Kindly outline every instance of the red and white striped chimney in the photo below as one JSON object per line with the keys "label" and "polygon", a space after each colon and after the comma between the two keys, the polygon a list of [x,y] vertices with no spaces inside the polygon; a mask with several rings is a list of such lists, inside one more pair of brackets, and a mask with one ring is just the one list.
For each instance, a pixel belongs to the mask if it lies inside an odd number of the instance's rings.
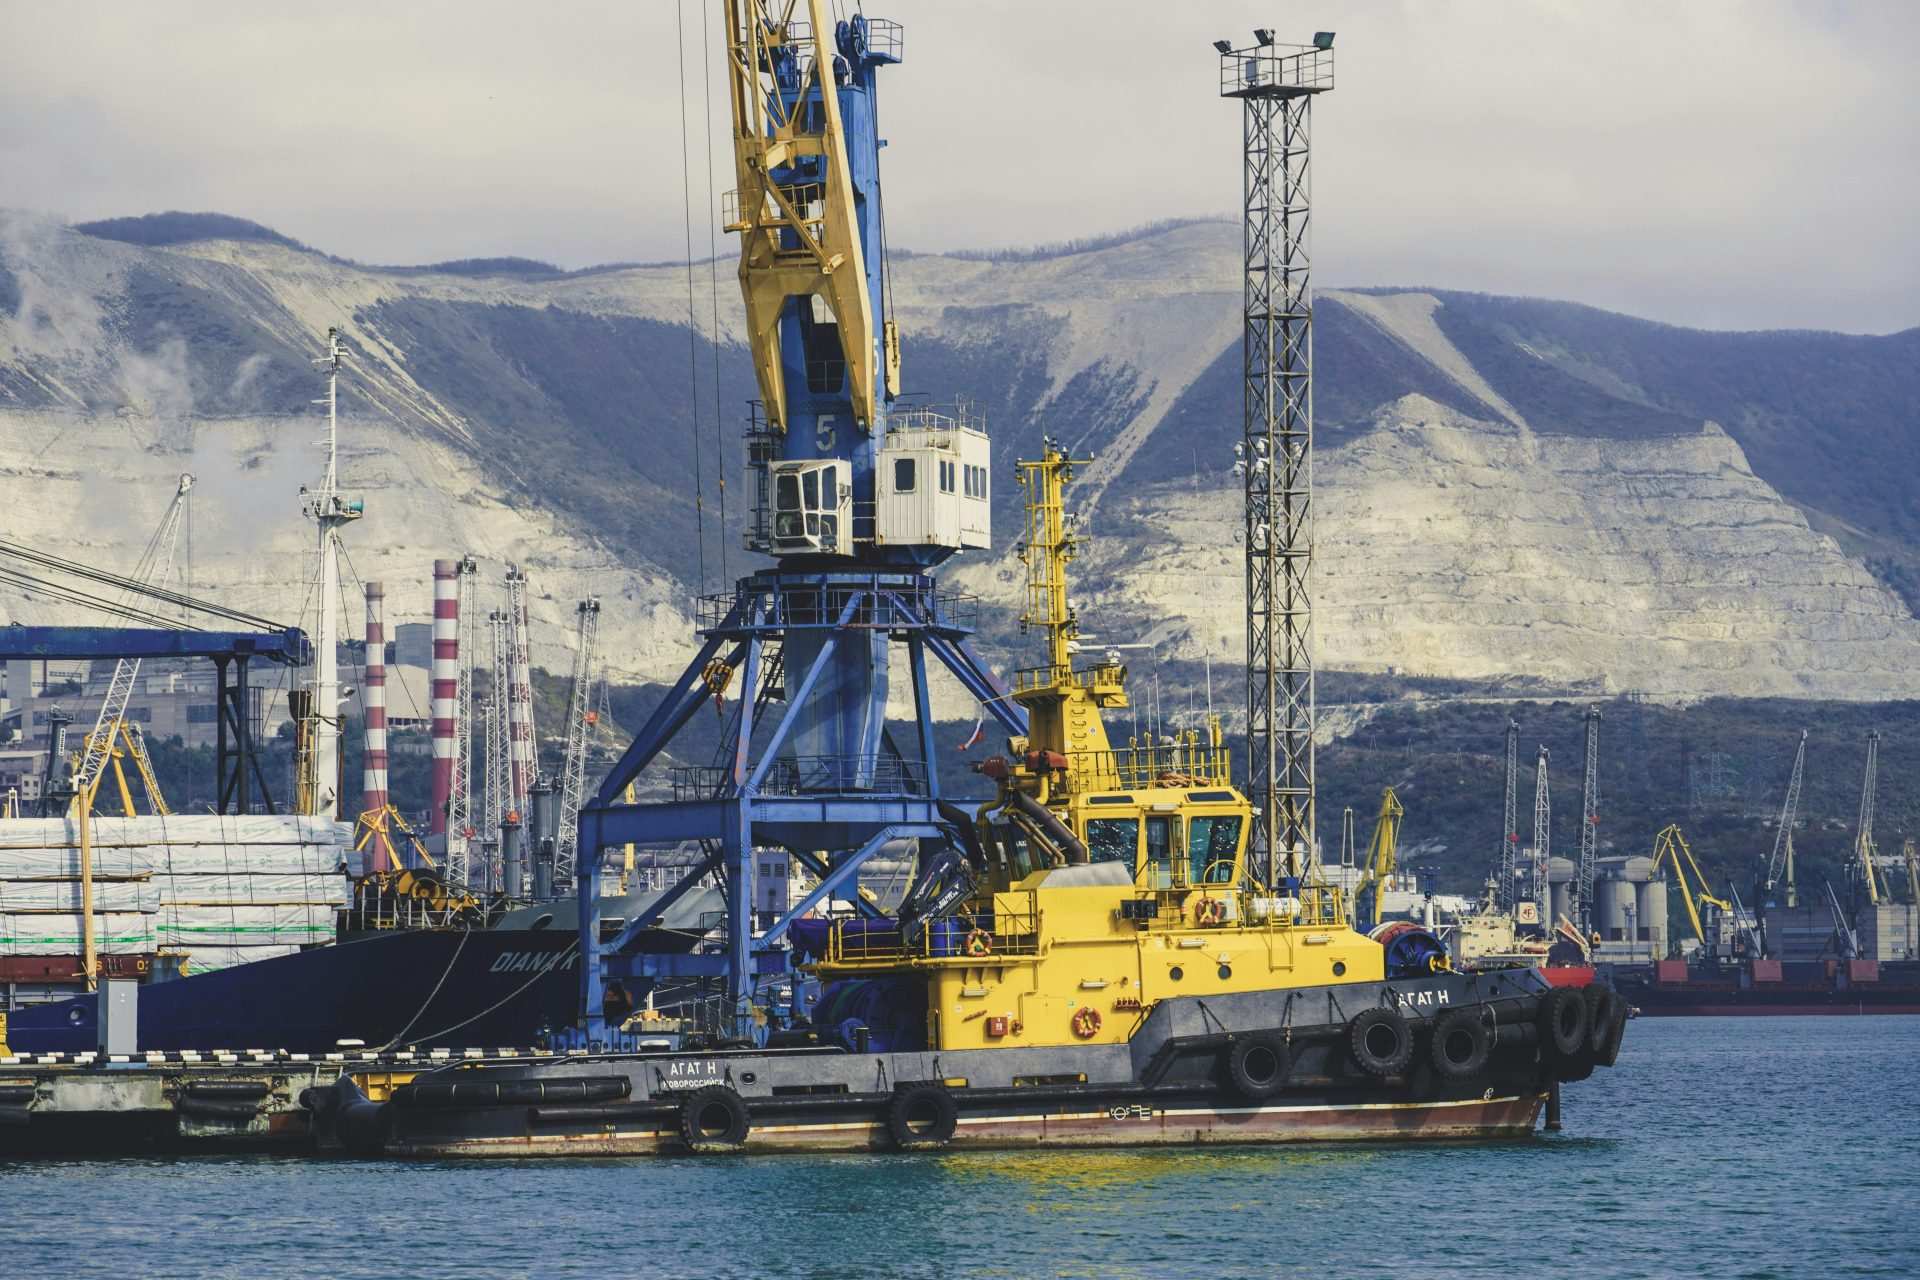
{"label": "red and white striped chimney", "polygon": [[[385,689],[385,635],[383,611],[384,593],[382,583],[369,581],[365,585],[366,615],[366,651],[362,700],[365,734],[363,753],[363,815],[380,814],[388,805],[388,746]],[[372,855],[370,871],[393,870],[392,847],[383,837],[376,836],[370,851]]]}
{"label": "red and white striped chimney", "polygon": [[458,560],[436,559],[433,566],[434,590],[431,687],[432,757],[430,833],[444,835],[447,830],[456,741],[456,704],[459,672],[458,633]]}

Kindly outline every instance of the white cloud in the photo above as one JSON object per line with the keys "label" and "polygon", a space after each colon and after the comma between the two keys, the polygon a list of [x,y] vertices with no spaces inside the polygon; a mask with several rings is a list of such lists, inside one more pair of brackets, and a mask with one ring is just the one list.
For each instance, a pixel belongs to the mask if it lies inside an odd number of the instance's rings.
{"label": "white cloud", "polygon": [[[1709,1],[1503,4],[1370,0],[1275,7],[1270,1],[876,0],[871,10],[905,22],[907,62],[882,82],[889,211],[895,243],[925,248],[1030,244],[1090,234],[1167,216],[1232,211],[1239,197],[1237,106],[1215,98],[1211,39],[1273,22],[1338,30],[1339,89],[1316,106],[1316,260],[1322,284],[1410,283],[1567,297],[1685,323],[1883,331],[1920,323],[1912,226],[1920,195],[1920,111],[1907,87],[1920,5]],[[0,95],[0,202],[88,218],[177,207],[247,215],[337,254],[386,263],[514,253],[573,264],[678,257],[682,251],[681,94],[673,0],[630,6],[339,2],[317,11],[219,1],[185,6],[6,6],[0,38],[12,53]],[[721,67],[719,6],[683,0],[697,254],[707,246],[705,136],[711,118],[718,189],[731,188]]]}

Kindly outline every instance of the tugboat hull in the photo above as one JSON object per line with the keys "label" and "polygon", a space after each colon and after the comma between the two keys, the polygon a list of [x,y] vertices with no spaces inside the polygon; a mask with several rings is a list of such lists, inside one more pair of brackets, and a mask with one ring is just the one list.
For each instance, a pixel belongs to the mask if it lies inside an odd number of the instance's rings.
{"label": "tugboat hull", "polygon": [[1164,1001],[1149,1012],[1126,1044],[868,1053],[818,1048],[591,1055],[469,1063],[420,1076],[382,1104],[369,1103],[345,1084],[313,1101],[322,1142],[354,1152],[413,1158],[648,1155],[743,1151],[848,1151],[1303,1142],[1512,1139],[1531,1134],[1553,1081],[1581,1079],[1617,1054],[1625,1007],[1609,1002],[1607,1025],[1572,1048],[1554,1046],[1551,1010],[1586,997],[1550,989],[1535,969]]}

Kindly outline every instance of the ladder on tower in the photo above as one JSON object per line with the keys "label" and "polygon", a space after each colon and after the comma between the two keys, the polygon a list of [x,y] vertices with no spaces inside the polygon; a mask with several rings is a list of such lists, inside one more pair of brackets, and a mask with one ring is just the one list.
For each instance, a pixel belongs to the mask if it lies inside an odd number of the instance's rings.
{"label": "ladder on tower", "polygon": [[1601,714],[1597,707],[1589,707],[1585,717],[1584,770],[1579,856],[1570,914],[1584,936],[1591,937],[1593,933],[1592,907],[1597,860],[1598,790],[1598,739]]}

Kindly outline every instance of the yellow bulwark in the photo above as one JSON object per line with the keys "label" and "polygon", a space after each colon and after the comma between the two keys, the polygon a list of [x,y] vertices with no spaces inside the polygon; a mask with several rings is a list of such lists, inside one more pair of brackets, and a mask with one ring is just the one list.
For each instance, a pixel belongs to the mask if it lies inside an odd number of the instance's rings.
{"label": "yellow bulwark", "polygon": [[[741,234],[740,277],[755,368],[769,423],[783,432],[787,426],[786,395],[781,374],[778,323],[789,297],[820,297],[832,311],[843,349],[854,416],[861,429],[871,430],[874,414],[876,344],[863,252],[854,218],[855,204],[836,87],[824,71],[834,66],[833,30],[821,0],[806,0],[810,22],[795,20],[799,0],[727,0],[726,15],[737,188],[722,209],[727,231]],[[792,45],[803,76],[796,105],[790,112],[772,86],[770,49]],[[805,156],[822,157],[817,182],[777,183],[773,174]],[[897,338],[888,334],[889,372],[897,359]],[[816,98],[822,109],[815,114],[807,105]]]}
{"label": "yellow bulwark", "polygon": [[1075,463],[1048,441],[1040,461],[1019,464],[1029,515],[1022,557],[1029,571],[1024,625],[1044,632],[1047,665],[1017,673],[1013,695],[1029,713],[1029,734],[981,769],[999,783],[999,794],[974,817],[974,832],[990,869],[982,886],[958,912],[902,934],[873,934],[837,925],[818,971],[827,978],[922,972],[928,982],[929,1044],[939,1049],[1125,1043],[1159,1000],[1382,980],[1383,948],[1349,927],[1340,893],[1327,885],[1262,885],[1246,859],[1251,803],[1232,783],[1219,722],[1168,739],[1111,745],[1100,712],[1126,705],[1127,669],[1114,657],[1076,665],[1078,622],[1067,595],[1066,570],[1077,542],[1062,502]]}

